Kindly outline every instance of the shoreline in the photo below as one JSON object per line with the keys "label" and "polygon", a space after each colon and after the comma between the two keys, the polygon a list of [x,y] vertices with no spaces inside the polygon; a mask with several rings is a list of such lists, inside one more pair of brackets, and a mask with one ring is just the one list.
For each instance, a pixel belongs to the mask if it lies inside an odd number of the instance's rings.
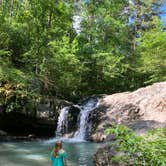
{"label": "shoreline", "polygon": [[3,142],[15,142],[28,141],[29,142],[34,141],[38,141],[43,140],[51,138],[47,136],[35,136],[29,135],[27,136],[0,136],[0,143]]}

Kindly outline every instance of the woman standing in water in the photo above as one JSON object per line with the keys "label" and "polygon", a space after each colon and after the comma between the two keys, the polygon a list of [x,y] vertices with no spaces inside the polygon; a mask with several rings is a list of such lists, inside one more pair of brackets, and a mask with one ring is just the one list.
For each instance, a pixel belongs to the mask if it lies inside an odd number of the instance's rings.
{"label": "woman standing in water", "polygon": [[67,160],[66,162],[67,155],[65,151],[64,151],[62,147],[62,143],[59,141],[58,140],[55,144],[55,146],[52,152],[51,151],[51,155],[50,158],[52,162],[52,166],[67,166]]}

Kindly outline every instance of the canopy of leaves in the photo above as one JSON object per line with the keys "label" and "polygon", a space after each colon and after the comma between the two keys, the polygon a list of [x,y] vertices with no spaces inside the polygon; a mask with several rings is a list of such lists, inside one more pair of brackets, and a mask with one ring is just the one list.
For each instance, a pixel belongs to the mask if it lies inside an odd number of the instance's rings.
{"label": "canopy of leaves", "polygon": [[[165,81],[165,66],[166,40],[164,27],[159,20],[160,8],[162,1],[145,0],[134,0],[130,1],[126,0],[78,1],[79,2],[59,0],[55,1],[49,0],[45,1],[41,0],[0,0],[0,85],[1,89],[0,96],[0,102],[7,107],[11,104],[14,111],[15,105],[20,105],[20,109],[16,108],[15,110],[20,110],[22,106],[32,102],[35,104],[40,98],[53,97],[75,101],[87,95],[106,93],[111,93],[135,89],[148,84],[159,81]],[[80,18],[80,24],[73,21],[74,15]],[[7,97],[8,90],[12,92],[12,97]],[[79,32],[75,29],[73,24],[78,24]],[[24,99],[20,96],[26,96]]]}

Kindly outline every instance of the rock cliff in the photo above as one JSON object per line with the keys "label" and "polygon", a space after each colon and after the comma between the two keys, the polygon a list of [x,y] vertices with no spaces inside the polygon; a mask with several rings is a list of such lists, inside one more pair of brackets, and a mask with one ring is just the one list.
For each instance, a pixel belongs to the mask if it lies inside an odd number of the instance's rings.
{"label": "rock cliff", "polygon": [[136,133],[140,134],[144,134],[148,129],[160,127],[166,127],[166,82],[162,82],[160,83],[156,83],[150,86],[144,87],[132,92],[117,93],[112,95],[107,95],[103,96],[100,102],[99,107],[92,112],[91,113],[89,119],[94,122],[93,123],[92,131],[90,139],[97,142],[100,141],[104,140],[106,136],[105,136],[104,132],[106,128],[111,127],[112,123],[119,124],[124,124],[132,128]]}

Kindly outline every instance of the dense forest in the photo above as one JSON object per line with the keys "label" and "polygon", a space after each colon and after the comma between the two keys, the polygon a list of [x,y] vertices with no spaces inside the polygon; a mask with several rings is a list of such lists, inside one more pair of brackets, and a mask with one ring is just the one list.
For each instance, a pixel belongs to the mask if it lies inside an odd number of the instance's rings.
{"label": "dense forest", "polygon": [[50,98],[52,97],[72,101],[76,101],[83,97],[95,94],[110,94],[118,92],[133,90],[152,83],[166,80],[166,33],[164,24],[161,22],[160,17],[163,11],[161,7],[165,2],[161,0],[85,0],[83,1],[63,0],[0,0],[0,105],[5,106],[5,111],[10,111],[14,110],[23,111],[23,107],[28,106],[27,110],[33,110],[34,106],[44,98]]}

